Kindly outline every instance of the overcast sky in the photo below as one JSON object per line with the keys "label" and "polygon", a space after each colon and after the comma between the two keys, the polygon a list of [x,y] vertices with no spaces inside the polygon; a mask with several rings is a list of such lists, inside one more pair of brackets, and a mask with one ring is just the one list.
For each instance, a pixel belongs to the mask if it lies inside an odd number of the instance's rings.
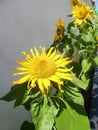
{"label": "overcast sky", "polygon": [[[28,52],[31,47],[40,45],[48,47],[50,46],[53,40],[54,33],[56,28],[55,27],[58,18],[61,17],[65,20],[67,25],[68,20],[67,15],[70,14],[70,9],[69,0],[0,0],[0,97],[7,93],[12,85],[11,82],[16,79],[12,77],[12,73],[13,73],[11,69],[12,68],[16,66],[16,63],[14,62],[14,58],[21,59],[21,51],[26,51]],[[13,102],[7,103],[9,102],[0,101],[0,130],[19,130],[20,126],[24,120],[30,120],[31,118],[30,113],[26,112],[24,108],[20,107],[13,109]]]}

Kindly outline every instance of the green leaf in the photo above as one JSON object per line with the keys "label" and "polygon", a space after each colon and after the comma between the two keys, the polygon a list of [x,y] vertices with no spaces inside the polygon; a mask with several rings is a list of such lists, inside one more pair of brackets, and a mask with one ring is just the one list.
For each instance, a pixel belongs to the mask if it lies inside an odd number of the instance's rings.
{"label": "green leaf", "polygon": [[77,41],[81,43],[81,44],[85,46],[86,44],[86,42],[79,36],[81,35],[75,37]]}
{"label": "green leaf", "polygon": [[90,78],[87,74],[83,74],[81,77],[82,82],[84,82],[87,87],[89,86]]}
{"label": "green leaf", "polygon": [[82,81],[74,76],[73,75],[72,80],[73,78],[72,83],[78,87],[84,89],[82,90],[86,90],[88,86],[87,84],[86,84]]}
{"label": "green leaf", "polygon": [[57,129],[58,130],[90,130],[90,127],[88,118],[83,107],[84,106],[82,106],[75,104],[70,104],[70,105],[65,101],[63,99],[64,105],[65,103],[66,108],[63,109],[63,110],[57,118],[56,121],[56,125],[55,125]]}
{"label": "green leaf", "polygon": [[0,100],[8,101],[9,102],[16,99],[17,97],[17,92],[19,91],[20,87],[20,85],[15,85],[13,86],[12,86],[11,90],[5,95],[4,96],[0,98]]}
{"label": "green leaf", "polygon": [[84,100],[82,95],[77,86],[76,86],[72,84],[68,85],[64,85],[66,86],[65,89],[64,94],[66,98],[67,99],[71,101],[72,102],[82,105],[84,105]]}
{"label": "green leaf", "polygon": [[62,53],[65,47],[65,45],[64,44],[60,44],[58,47],[58,50]]}
{"label": "green leaf", "polygon": [[11,90],[4,96],[0,99],[1,100],[8,101],[9,102],[16,99],[14,106],[15,107],[25,103],[29,98],[29,94],[30,90],[27,89],[27,84],[25,81],[25,83],[18,85],[16,85],[12,86]]}
{"label": "green leaf", "polygon": [[70,29],[76,25],[72,22],[70,22],[67,27],[68,32],[70,30],[72,30]]}
{"label": "green leaf", "polygon": [[[98,30],[96,30],[94,35],[96,36],[94,37],[98,37]],[[97,24],[97,26],[98,26],[98,25]]]}
{"label": "green leaf", "polygon": [[93,36],[92,32],[88,32],[88,33],[82,35],[82,39],[86,42],[94,42],[94,34]]}
{"label": "green leaf", "polygon": [[88,59],[84,59],[82,62],[82,68],[85,74],[88,70],[89,70],[92,64],[89,60],[88,62]]}
{"label": "green leaf", "polygon": [[98,67],[98,56],[95,56],[93,59],[93,60],[96,66],[97,65]]}
{"label": "green leaf", "polygon": [[35,130],[35,128],[34,123],[31,123],[27,121],[24,121],[22,125],[21,126],[20,130]]}
{"label": "green leaf", "polygon": [[50,97],[46,97],[46,95],[44,95],[43,100],[44,101],[40,103],[36,102],[32,102],[31,106],[31,110],[33,119],[35,125],[35,129],[38,130],[51,130],[54,124],[54,118],[55,118],[58,111],[58,110],[55,106],[53,102]]}
{"label": "green leaf", "polygon": [[5,95],[4,96],[0,98],[0,100],[8,101],[9,102],[16,99],[20,90],[21,87],[27,83],[23,83],[25,84],[18,85],[18,84],[11,87],[10,91]]}
{"label": "green leaf", "polygon": [[78,77],[81,71],[81,64],[77,62],[73,62],[72,61],[71,66],[73,66],[73,71],[72,69],[73,73],[75,73],[77,77]]}
{"label": "green leaf", "polygon": [[[29,100],[30,101],[29,99],[31,99],[31,101],[36,99],[37,98],[38,100],[41,95],[40,91],[38,91],[38,87],[36,87],[31,90],[29,89],[28,91],[27,87],[27,84],[23,84],[23,85],[18,92],[18,97],[16,99],[14,107],[18,106],[25,103]],[[29,103],[30,103],[30,102],[29,101]]]}
{"label": "green leaf", "polygon": [[31,108],[31,104],[33,100],[33,102],[37,101],[38,102],[42,97],[42,95],[38,88],[38,86],[34,87],[36,88],[32,88],[29,94],[29,100],[28,100],[22,105],[26,108],[25,109],[29,111]]}
{"label": "green leaf", "polygon": [[23,104],[29,100],[29,92],[31,91],[27,89],[27,86],[22,86],[18,92],[18,95],[15,102],[14,107],[19,106],[19,105]]}
{"label": "green leaf", "polygon": [[28,101],[23,104],[22,104],[25,108],[28,112],[31,108],[31,105],[30,107],[32,100],[30,98]]}
{"label": "green leaf", "polygon": [[77,40],[76,42],[74,42],[75,47],[79,50],[80,48],[80,44]]}

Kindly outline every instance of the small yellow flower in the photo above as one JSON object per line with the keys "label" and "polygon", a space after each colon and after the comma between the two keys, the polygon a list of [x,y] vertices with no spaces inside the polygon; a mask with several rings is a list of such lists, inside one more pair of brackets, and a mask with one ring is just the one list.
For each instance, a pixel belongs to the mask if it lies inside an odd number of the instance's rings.
{"label": "small yellow flower", "polygon": [[45,47],[41,48],[41,53],[40,55],[38,51],[35,47],[34,50],[30,49],[31,55],[31,56],[25,52],[23,52],[21,53],[25,56],[25,60],[27,61],[17,61],[17,63],[21,66],[14,69],[20,71],[13,74],[13,76],[17,76],[24,75],[23,77],[18,80],[13,82],[13,84],[21,84],[27,81],[28,83],[27,87],[28,89],[33,88],[37,86],[36,84],[38,84],[39,88],[42,93],[42,94],[47,93],[48,93],[49,89],[52,85],[52,82],[55,82],[57,85],[60,91],[64,91],[61,88],[61,86],[64,80],[72,80],[71,76],[73,75],[69,72],[72,70],[72,66],[71,68],[67,68],[66,66],[73,61],[68,58],[65,58],[63,53],[61,56],[60,54],[56,54],[56,49],[53,47],[51,47],[47,53]]}
{"label": "small yellow flower", "polygon": [[56,29],[56,34],[54,38],[55,41],[59,40],[63,38],[64,26],[65,25],[63,20],[60,18],[58,20],[58,24],[56,24],[57,30]]}
{"label": "small yellow flower", "polygon": [[84,3],[82,3],[74,7],[72,12],[72,16],[75,20],[75,24],[82,25],[80,24],[85,24],[87,19],[88,19],[93,17],[93,10],[91,10],[90,6],[86,6],[86,4]]}
{"label": "small yellow flower", "polygon": [[[98,42],[98,37],[96,37],[96,41]],[[96,45],[98,48],[98,43]]]}
{"label": "small yellow flower", "polygon": [[70,0],[71,6],[73,7],[79,4],[80,2],[80,0]]}
{"label": "small yellow flower", "polygon": [[97,42],[98,41],[98,37],[96,37]]}

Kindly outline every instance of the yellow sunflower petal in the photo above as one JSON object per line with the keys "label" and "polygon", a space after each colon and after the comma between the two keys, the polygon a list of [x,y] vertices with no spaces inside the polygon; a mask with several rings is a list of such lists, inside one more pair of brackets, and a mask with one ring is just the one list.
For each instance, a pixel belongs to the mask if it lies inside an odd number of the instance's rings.
{"label": "yellow sunflower petal", "polygon": [[57,64],[56,62],[56,64],[59,68],[59,66],[63,67],[67,65],[73,61],[71,60],[67,61],[61,62]]}
{"label": "yellow sunflower petal", "polygon": [[39,53],[37,49],[36,48],[35,46],[34,49],[37,57],[38,55],[39,57]]}
{"label": "yellow sunflower petal", "polygon": [[16,67],[18,68],[13,68],[13,70],[25,71],[28,70],[26,67]]}
{"label": "yellow sunflower petal", "polygon": [[32,55],[33,59],[35,56],[35,55],[31,47],[30,51]]}
{"label": "yellow sunflower petal", "polygon": [[51,57],[51,59],[55,57],[56,53],[56,49],[55,48],[49,57],[50,59]]}
{"label": "yellow sunflower petal", "polygon": [[33,88],[34,88],[36,84],[35,83],[37,80],[37,78],[33,78],[31,81],[30,87],[31,86]]}
{"label": "yellow sunflower petal", "polygon": [[58,68],[57,71],[60,72],[64,72],[62,73],[66,72],[70,72],[73,68],[72,66],[70,69],[66,68]]}
{"label": "yellow sunflower petal", "polygon": [[46,89],[48,90],[48,88],[50,85],[50,80],[45,78],[43,79],[43,83]]}
{"label": "yellow sunflower petal", "polygon": [[42,56],[46,56],[46,54],[45,49],[46,51],[45,46],[43,49],[41,46],[42,53],[41,54]]}
{"label": "yellow sunflower petal", "polygon": [[17,72],[19,73],[15,73],[13,74],[14,78],[16,76],[27,74],[29,72]]}
{"label": "yellow sunflower petal", "polygon": [[26,58],[26,60],[31,60],[31,59],[30,55],[25,52],[22,52],[22,53]]}
{"label": "yellow sunflower petal", "polygon": [[49,57],[55,48],[53,47],[51,47],[48,52],[47,55],[47,57]]}
{"label": "yellow sunflower petal", "polygon": [[62,18],[59,18],[58,20],[58,24],[63,27],[64,26],[64,22]]}
{"label": "yellow sunflower petal", "polygon": [[61,92],[64,92],[61,87],[61,84],[58,84],[58,87]]}
{"label": "yellow sunflower petal", "polygon": [[44,94],[45,92],[42,82],[42,79],[39,79],[38,81],[38,85],[42,93]]}
{"label": "yellow sunflower petal", "polygon": [[59,77],[55,75],[52,76],[48,78],[51,79],[49,80],[56,82],[56,83],[60,83]]}
{"label": "yellow sunflower petal", "polygon": [[57,72],[56,75],[59,77],[63,79],[72,80],[71,75],[72,74],[69,74]]}
{"label": "yellow sunflower petal", "polygon": [[16,60],[17,64],[19,64],[21,66],[28,67],[29,65],[29,63],[24,61],[20,61]]}
{"label": "yellow sunflower petal", "polygon": [[21,84],[27,81],[30,77],[30,75],[25,75],[25,76],[16,81],[12,82],[14,84]]}
{"label": "yellow sunflower petal", "polygon": [[57,54],[59,55],[56,55],[53,59],[54,61],[58,60],[61,56],[62,55]]}

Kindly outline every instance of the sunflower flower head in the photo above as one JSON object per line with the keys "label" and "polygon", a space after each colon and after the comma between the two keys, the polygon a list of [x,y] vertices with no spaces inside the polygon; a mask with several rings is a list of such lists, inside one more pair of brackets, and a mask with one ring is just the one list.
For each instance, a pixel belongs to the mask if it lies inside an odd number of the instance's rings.
{"label": "sunflower flower head", "polygon": [[93,11],[90,6],[86,6],[86,4],[84,2],[74,7],[72,12],[72,16],[75,20],[75,22],[74,23],[79,25],[84,24],[85,24],[87,19],[89,19],[93,17]]}
{"label": "sunflower flower head", "polygon": [[71,6],[74,7],[80,3],[80,0],[70,0]]}
{"label": "sunflower flower head", "polygon": [[55,34],[54,41],[55,41],[59,40],[63,38],[63,34],[65,29],[64,28],[65,23],[64,23],[63,19],[59,18],[58,20],[58,24],[56,24],[57,29],[56,30],[56,36]]}
{"label": "sunflower flower head", "polygon": [[61,89],[62,83],[63,85],[64,80],[72,80],[71,76],[73,75],[69,72],[73,69],[71,68],[73,67],[69,68],[66,66],[68,65],[73,61],[68,58],[65,58],[63,53],[61,56],[60,54],[56,54],[56,49],[53,47],[52,46],[46,54],[46,49],[45,47],[41,47],[41,55],[36,48],[32,49],[31,47],[30,51],[31,55],[27,54],[26,52],[22,52],[22,53],[25,57],[25,61],[17,61],[19,67],[18,67],[14,69],[20,71],[15,73],[14,72],[13,76],[22,76],[21,78],[13,82],[13,84],[21,84],[25,82],[28,82],[27,87],[29,89],[33,88],[38,86],[39,90],[43,93],[42,94],[48,93],[49,89],[50,88],[54,85],[51,84],[54,82],[56,83],[58,87],[57,87],[60,91],[64,91]]}

